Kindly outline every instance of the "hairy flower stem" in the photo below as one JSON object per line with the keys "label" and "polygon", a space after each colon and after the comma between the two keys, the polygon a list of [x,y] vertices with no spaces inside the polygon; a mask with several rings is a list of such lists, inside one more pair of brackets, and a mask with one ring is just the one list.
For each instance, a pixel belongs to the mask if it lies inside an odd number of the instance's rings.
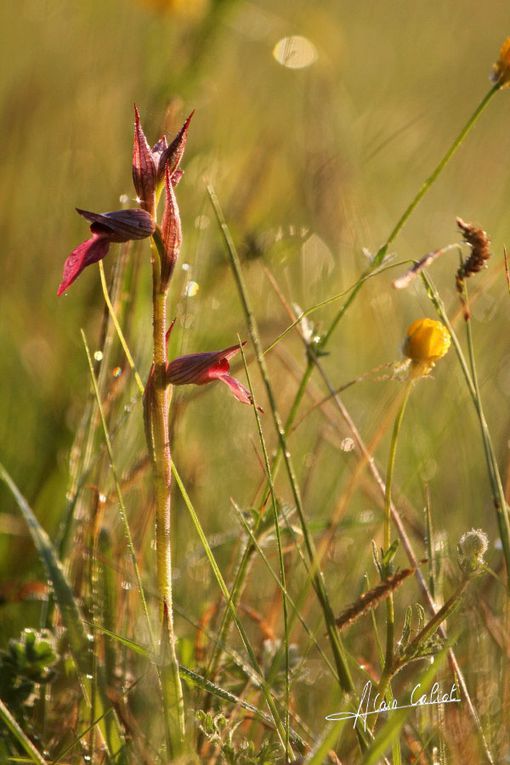
{"label": "hairy flower stem", "polygon": [[[388,553],[391,543],[391,497],[398,440],[404,415],[414,381],[411,377],[407,382],[400,408],[395,419],[391,440],[386,481],[384,504],[384,539],[383,546],[384,554]],[[385,662],[379,688],[381,696],[385,691],[392,674],[394,646],[395,617],[393,593],[390,594],[386,602],[387,617],[386,648]],[[384,573],[386,577],[391,573],[389,562]]]}
{"label": "hairy flower stem", "polygon": [[153,465],[156,513],[157,582],[161,603],[162,626],[161,637],[162,686],[167,724],[167,744],[169,756],[177,756],[183,749],[185,729],[184,703],[177,659],[173,617],[171,541],[171,462],[169,428],[170,391],[166,384],[165,373],[167,361],[166,336],[166,304],[168,289],[161,281],[158,254],[153,247],[153,365],[147,386],[145,398],[146,416],[146,432]]}

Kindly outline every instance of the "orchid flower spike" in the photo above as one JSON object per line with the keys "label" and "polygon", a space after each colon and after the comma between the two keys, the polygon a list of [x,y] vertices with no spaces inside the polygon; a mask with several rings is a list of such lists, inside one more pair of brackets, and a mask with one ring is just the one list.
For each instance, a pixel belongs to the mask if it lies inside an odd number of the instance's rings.
{"label": "orchid flower spike", "polygon": [[[252,405],[253,400],[249,391],[236,379],[229,374],[230,368],[230,359],[240,350],[241,345],[237,344],[220,351],[191,354],[176,358],[167,365],[166,374],[167,384],[178,385],[194,384],[201,385],[220,380],[228,386],[235,397],[242,403]],[[257,407],[258,411],[263,411],[261,407]]]}
{"label": "orchid flower spike", "polygon": [[164,135],[151,149],[142,127],[139,112],[135,104],[135,118],[132,169],[133,182],[140,205],[152,215],[155,208],[157,191],[165,179],[165,173],[167,172],[173,186],[177,185],[182,173],[178,168],[185,150],[189,125],[194,112],[190,114],[170,145]]}
{"label": "orchid flower spike", "polygon": [[72,251],[65,261],[62,280],[58,289],[57,295],[60,296],[76,279],[86,267],[104,258],[108,252],[111,243],[120,243],[152,236],[156,226],[152,218],[146,211],[138,209],[129,209],[100,214],[78,209],[78,213],[91,222],[90,230],[93,236]]}

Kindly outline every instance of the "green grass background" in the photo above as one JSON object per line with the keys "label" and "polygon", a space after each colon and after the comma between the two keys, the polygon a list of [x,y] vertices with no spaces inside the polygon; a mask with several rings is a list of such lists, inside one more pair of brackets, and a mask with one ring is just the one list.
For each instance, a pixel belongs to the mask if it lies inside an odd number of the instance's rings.
{"label": "green grass background", "polygon": [[[375,252],[420,185],[489,87],[488,74],[510,26],[506,3],[446,0],[417,3],[371,0],[359,3],[288,1],[267,2],[217,1],[200,18],[186,19],[171,6],[163,13],[135,0],[20,0],[1,4],[0,171],[0,456],[51,535],[56,533],[65,508],[69,450],[89,392],[89,376],[78,329],[85,328],[93,351],[97,347],[103,304],[97,267],[90,267],[62,299],[55,298],[65,256],[88,234],[74,207],[103,211],[119,208],[119,195],[135,196],[131,185],[132,103],[138,103],[149,140],[156,140],[165,129],[173,134],[191,108],[195,110],[178,193],[185,235],[181,259],[192,268],[176,272],[170,314],[180,316],[172,343],[173,353],[219,349],[247,336],[240,305],[205,189],[205,181],[213,181],[241,254],[266,345],[290,323],[262,268],[269,265],[288,300],[306,308],[350,286],[368,264],[362,248]],[[509,297],[503,271],[503,245],[510,245],[510,91],[498,94],[461,150],[392,246],[399,260],[418,257],[432,249],[458,240],[455,216],[480,224],[492,237],[493,259],[473,285],[473,326],[482,394],[504,477],[508,466],[510,373]],[[444,560],[453,561],[457,536],[472,526],[485,528],[491,539],[490,562],[497,566],[496,529],[478,426],[453,352],[413,396],[401,436],[396,479],[412,521],[421,524],[425,483],[429,485],[434,525],[444,541]],[[174,454],[207,532],[218,536],[217,557],[226,567],[239,530],[229,500],[249,508],[261,475],[253,415],[218,384],[189,401],[191,390],[178,391]],[[421,286],[397,293],[390,285],[399,268],[368,283],[335,334],[324,362],[333,383],[338,386],[378,365],[398,359],[406,327],[414,318],[434,314]],[[357,458],[338,447],[347,432],[328,410],[311,414],[291,440],[313,528],[326,523]],[[326,572],[333,603],[340,610],[362,586],[362,573],[370,568],[370,539],[380,533],[379,499],[366,487],[352,498]],[[214,588],[185,515],[176,501],[176,602],[196,619]],[[5,488],[0,486],[0,580],[20,583],[42,575],[34,552]],[[345,402],[367,441],[375,433],[400,387],[395,381],[358,383],[345,394]],[[140,288],[131,308],[129,342],[144,378],[150,364],[150,271],[148,247],[143,243],[132,256],[140,260]],[[288,409],[305,361],[300,342],[290,334],[268,358],[283,415]],[[276,63],[271,51],[280,37],[301,33],[315,44],[319,59],[307,69],[290,71]],[[38,623],[39,604],[1,605],[0,644],[27,625]],[[454,281],[457,257],[450,252],[431,271],[452,316],[459,310]],[[124,469],[145,453],[137,411],[129,418],[118,453]],[[264,610],[270,589],[262,571],[248,589],[253,605]],[[142,528],[150,509],[135,502],[130,507],[136,529]],[[319,331],[328,327],[337,303],[314,314]],[[199,294],[186,300],[183,289],[189,276],[199,284]],[[270,448],[276,445],[269,418],[264,419]],[[376,457],[384,464],[388,440],[383,440]],[[104,264],[108,271],[117,254],[114,247]],[[261,386],[254,370],[254,383],[264,405]],[[368,641],[363,625],[355,634]],[[314,377],[319,397],[326,394]]]}

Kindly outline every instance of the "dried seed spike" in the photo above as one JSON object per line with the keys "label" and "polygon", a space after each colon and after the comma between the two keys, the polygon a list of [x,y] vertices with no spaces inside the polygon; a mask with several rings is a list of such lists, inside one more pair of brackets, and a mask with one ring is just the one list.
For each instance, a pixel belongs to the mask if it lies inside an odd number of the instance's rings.
{"label": "dried seed spike", "polygon": [[384,600],[393,592],[410,576],[416,571],[416,567],[404,569],[385,579],[375,587],[360,596],[357,600],[341,613],[335,621],[336,626],[340,629],[352,624],[368,611],[376,607],[380,602]]}
{"label": "dried seed spike", "polygon": [[132,174],[134,186],[141,206],[152,215],[154,210],[154,195],[156,183],[156,164],[150,147],[147,141],[145,134],[141,125],[139,112],[136,105],[134,105],[135,117],[133,151]]}
{"label": "dried seed spike", "polygon": [[455,220],[463,236],[464,242],[471,247],[471,254],[467,259],[459,268],[456,274],[456,287],[462,299],[464,308],[464,317],[466,321],[470,318],[470,311],[464,300],[464,280],[474,274],[482,270],[485,266],[487,261],[490,257],[490,240],[487,234],[484,230],[469,223],[459,217]]}

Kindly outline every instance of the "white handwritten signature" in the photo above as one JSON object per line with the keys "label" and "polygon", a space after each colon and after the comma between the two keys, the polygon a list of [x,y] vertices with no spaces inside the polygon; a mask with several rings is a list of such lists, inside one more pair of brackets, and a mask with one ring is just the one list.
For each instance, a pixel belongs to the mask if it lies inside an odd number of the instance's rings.
{"label": "white handwritten signature", "polygon": [[438,682],[434,683],[429,692],[420,694],[421,684],[417,684],[412,690],[408,704],[399,705],[398,700],[394,699],[389,703],[377,693],[371,704],[372,682],[368,681],[364,686],[357,711],[349,712],[338,712],[327,715],[325,719],[329,721],[339,721],[353,719],[353,728],[361,718],[365,731],[368,716],[385,712],[391,712],[401,709],[413,708],[452,703],[460,703],[461,699],[457,698],[457,684],[453,684],[449,693],[443,693]]}

